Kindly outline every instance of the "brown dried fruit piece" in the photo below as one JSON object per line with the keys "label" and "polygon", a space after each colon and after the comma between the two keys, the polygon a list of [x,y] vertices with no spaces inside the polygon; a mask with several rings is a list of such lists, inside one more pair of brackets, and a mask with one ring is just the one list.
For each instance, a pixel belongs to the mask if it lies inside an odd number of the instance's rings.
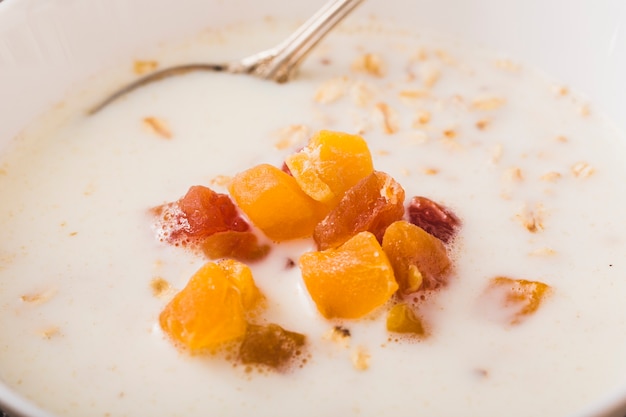
{"label": "brown dried fruit piece", "polygon": [[234,177],[229,187],[229,191],[239,207],[257,227],[271,239],[275,241],[280,241],[311,236],[315,226],[323,216],[324,207],[304,193],[300,188],[293,177],[273,166],[266,164],[261,164],[238,174]]}
{"label": "brown dried fruit piece", "polygon": [[461,223],[457,216],[449,209],[425,197],[416,196],[412,198],[407,210],[408,212],[409,221],[413,224],[420,227],[445,243],[449,243],[455,236]]}
{"label": "brown dried fruit piece", "polygon": [[344,193],[359,181],[373,172],[373,164],[370,152],[366,141],[359,136],[340,132],[322,130],[312,137],[306,147],[286,158],[285,164],[304,192],[316,200],[334,206],[341,198]]}
{"label": "brown dried fruit piece", "polygon": [[440,240],[418,227],[406,221],[396,221],[388,227],[383,238],[382,248],[388,256],[401,292],[407,294],[420,290],[434,290],[446,285],[452,270],[446,248]]}
{"label": "brown dried fruit piece", "polygon": [[417,316],[413,310],[405,303],[400,303],[393,306],[389,311],[387,316],[386,327],[388,331],[398,333],[411,334],[421,338],[427,337],[427,332],[422,322],[421,318]]}
{"label": "brown dried fruit piece", "polygon": [[271,247],[267,244],[260,244],[256,235],[249,231],[244,232],[226,231],[213,234],[203,241],[201,246],[204,253],[209,259],[230,258],[242,261],[251,262],[258,261],[264,258],[269,254]]}
{"label": "brown dried fruit piece", "polygon": [[176,202],[167,204],[155,208],[151,211],[159,218],[159,230],[164,233],[165,237],[170,243],[187,242],[199,243],[212,234],[231,230],[239,232],[247,231],[249,227],[248,223],[240,216],[238,211],[228,195],[217,193],[209,188],[202,186],[192,186],[184,196]]}
{"label": "brown dried fruit piece", "polygon": [[338,204],[315,228],[313,236],[318,248],[322,250],[339,246],[358,233],[364,231],[372,232],[380,243],[388,225],[403,218],[404,212],[404,205],[405,191],[391,176],[383,172],[375,171],[348,190]]}
{"label": "brown dried fruit piece", "polygon": [[512,325],[518,324],[536,312],[542,303],[551,291],[551,287],[544,283],[537,281],[532,281],[521,279],[514,279],[506,277],[497,277],[490,280],[488,287],[483,295],[484,303],[496,303],[497,310],[493,313],[502,318]]}
{"label": "brown dried fruit piece", "polygon": [[207,263],[193,275],[184,289],[177,293],[160,314],[159,323],[166,334],[176,342],[193,351],[215,348],[222,344],[242,337],[245,333],[247,325],[247,314],[255,309],[264,298],[255,285],[249,267],[236,261],[230,260],[218,263]]}
{"label": "brown dried fruit piece", "polygon": [[315,252],[309,252],[302,255],[299,262],[306,287],[321,314],[327,318],[359,318],[372,311],[386,302],[396,291],[398,287],[393,274],[393,270],[387,257],[373,234],[369,232],[361,232],[353,237],[338,248]]}
{"label": "brown dried fruit piece", "polygon": [[264,365],[277,370],[285,370],[289,365],[293,365],[293,361],[299,358],[302,359],[303,353],[306,343],[306,336],[302,334],[286,330],[280,326],[272,323],[264,326],[256,325],[249,325],[239,351],[239,359],[245,364],[255,364]]}

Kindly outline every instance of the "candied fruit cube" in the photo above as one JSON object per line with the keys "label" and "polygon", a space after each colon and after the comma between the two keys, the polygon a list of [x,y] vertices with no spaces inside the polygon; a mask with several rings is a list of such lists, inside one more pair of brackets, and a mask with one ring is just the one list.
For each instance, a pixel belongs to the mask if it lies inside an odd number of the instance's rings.
{"label": "candied fruit cube", "polygon": [[251,270],[247,265],[232,259],[226,259],[218,262],[218,265],[225,273],[232,284],[235,285],[240,292],[243,306],[246,312],[250,312],[260,306],[265,298],[256,285]]}
{"label": "candied fruit cube", "polygon": [[393,306],[389,311],[387,316],[386,327],[388,331],[398,333],[406,333],[415,335],[421,338],[426,337],[427,333],[420,317],[418,317],[412,309],[405,303],[400,303]]}
{"label": "candied fruit cube", "polygon": [[383,304],[396,292],[398,286],[394,278],[393,271],[388,259],[374,235],[369,232],[361,232],[353,237],[338,248],[306,253],[302,255],[299,262],[306,287],[321,314],[327,318],[358,318],[367,314]]}
{"label": "candied fruit cube", "polygon": [[236,203],[248,217],[266,236],[275,241],[282,241],[311,236],[315,226],[323,215],[323,207],[301,190],[294,178],[277,168],[267,164],[261,164],[236,175],[230,185],[229,190]]}
{"label": "candied fruit cube", "polygon": [[160,314],[159,319],[160,326],[171,339],[192,351],[215,348],[223,343],[237,339],[244,336],[247,324],[245,311],[240,290],[231,280],[225,270],[215,263],[207,263],[193,275],[184,289],[177,293]]}
{"label": "candied fruit cube", "polygon": [[496,316],[503,319],[513,325],[518,324],[536,312],[542,304],[551,291],[551,287],[543,282],[509,278],[500,276],[491,279],[487,288],[483,296],[489,301],[496,304],[497,311],[495,311]]}
{"label": "candied fruit cube", "polygon": [[260,244],[256,235],[249,231],[244,232],[228,231],[212,234],[203,241],[201,246],[204,253],[209,259],[230,258],[250,262],[258,261],[266,257],[270,251],[270,246],[266,244]]}
{"label": "candied fruit cube", "polygon": [[373,172],[373,161],[367,143],[362,137],[345,133],[323,130],[313,136],[305,148],[294,154],[288,156],[285,162],[289,170],[304,192],[316,200],[322,202],[336,204],[345,192],[361,180]]}
{"label": "candied fruit cube", "polygon": [[416,196],[411,199],[407,210],[410,223],[420,227],[445,243],[449,243],[455,236],[461,223],[457,216],[448,208],[425,197]]}
{"label": "candied fruit cube", "polygon": [[239,351],[239,358],[243,364],[251,364],[264,365],[277,370],[284,370],[290,366],[298,358],[302,359],[306,342],[306,336],[302,334],[286,330],[278,325],[272,323],[264,326],[256,325],[249,325]]}
{"label": "candied fruit cube", "polygon": [[205,238],[213,234],[230,230],[240,232],[247,231],[249,227],[248,223],[240,216],[238,211],[228,195],[215,192],[209,188],[202,186],[192,186],[184,196],[176,202],[163,205],[153,209],[153,213],[159,217],[158,230],[169,243],[186,242],[200,242]]}
{"label": "candied fruit cube", "polygon": [[403,218],[404,214],[404,205],[405,192],[399,183],[386,173],[376,171],[360,181],[346,192],[338,204],[315,228],[313,236],[318,248],[322,250],[339,246],[358,233],[364,231],[368,231],[374,234],[380,243],[382,239],[386,228],[392,223]]}
{"label": "candied fruit cube", "polygon": [[420,289],[427,290],[433,290],[445,285],[452,271],[451,262],[444,244],[438,239],[421,228],[406,221],[402,220],[393,223],[386,230],[383,240],[382,247],[389,259],[401,292],[407,295]]}

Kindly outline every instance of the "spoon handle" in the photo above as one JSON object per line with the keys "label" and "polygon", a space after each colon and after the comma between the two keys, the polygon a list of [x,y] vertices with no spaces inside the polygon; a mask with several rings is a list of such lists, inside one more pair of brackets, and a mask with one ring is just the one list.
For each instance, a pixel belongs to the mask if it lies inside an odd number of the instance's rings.
{"label": "spoon handle", "polygon": [[[290,36],[271,51],[272,58],[253,69],[252,74],[279,82],[286,82],[292,78],[301,62],[308,54],[328,33],[364,0],[330,0]],[[258,57],[250,56],[251,61],[258,61]]]}
{"label": "spoon handle", "polygon": [[201,63],[181,65],[163,69],[147,75],[121,88],[87,111],[88,115],[93,115],[112,102],[125,95],[139,88],[160,80],[190,72],[203,71],[238,73],[248,74],[281,83],[289,81],[294,75],[300,63],[315,46],[344,18],[364,0],[331,0],[320,9],[290,36],[276,47],[263,51],[238,61],[223,64]]}

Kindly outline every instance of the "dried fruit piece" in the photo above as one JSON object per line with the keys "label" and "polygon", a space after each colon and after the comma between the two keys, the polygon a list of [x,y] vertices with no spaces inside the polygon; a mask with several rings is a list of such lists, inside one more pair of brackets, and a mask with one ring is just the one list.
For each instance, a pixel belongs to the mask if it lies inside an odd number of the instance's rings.
{"label": "dried fruit piece", "polygon": [[256,285],[253,278],[251,270],[247,265],[232,259],[228,259],[218,262],[218,266],[222,269],[227,276],[230,282],[237,287],[241,295],[241,300],[245,311],[249,313],[260,306],[265,298]]}
{"label": "dried fruit piece", "polygon": [[315,228],[313,236],[319,250],[336,247],[345,242],[359,232],[368,231],[374,234],[380,242],[387,226],[395,221],[402,219],[404,212],[403,204],[405,196],[404,189],[390,176],[386,173],[375,171],[348,190],[338,204]]}
{"label": "dried fruit piece", "polygon": [[317,201],[328,203],[332,205],[336,204],[345,192],[359,181],[373,172],[373,164],[370,152],[364,139],[359,136],[345,133],[329,131],[320,131],[311,138],[307,146],[298,152],[287,157],[285,162],[289,170],[304,192]]}
{"label": "dried fruit piece", "polygon": [[414,312],[406,303],[400,303],[393,306],[389,311],[387,316],[386,327],[388,331],[398,333],[406,333],[415,335],[419,337],[426,337],[427,333],[421,319]]}
{"label": "dried fruit piece", "polygon": [[457,216],[449,209],[425,197],[417,196],[412,198],[407,210],[410,222],[415,225],[418,226],[445,243],[449,243],[456,234],[461,223]]}
{"label": "dried fruit piece", "polygon": [[359,318],[372,311],[386,302],[394,294],[398,287],[393,274],[393,270],[387,257],[373,234],[369,232],[361,232],[337,248],[323,251],[304,253],[300,259],[300,265],[304,282],[312,298],[321,314],[327,318]]}
{"label": "dried fruit piece", "polygon": [[237,204],[253,223],[271,239],[275,241],[281,241],[310,236],[315,226],[323,215],[323,207],[300,189],[294,178],[277,168],[267,164],[261,164],[236,175],[230,185],[229,190]]}
{"label": "dried fruit piece", "polygon": [[171,243],[186,242],[198,243],[215,233],[223,232],[228,230],[241,232],[249,230],[249,224],[240,216],[238,211],[228,195],[217,193],[209,188],[202,186],[192,186],[183,198],[173,203],[166,204],[152,209],[153,213],[159,217],[158,231],[163,234],[165,240]]}
{"label": "dried fruit piece", "polygon": [[401,292],[406,294],[414,292],[420,289],[425,290],[433,290],[446,285],[452,270],[451,263],[445,247],[442,242],[419,227],[405,221],[396,221],[388,227],[383,238],[382,247],[389,259]]}
{"label": "dried fruit piece", "polygon": [[496,314],[502,317],[509,323],[513,325],[521,323],[526,318],[536,312],[544,300],[549,294],[551,290],[550,286],[544,283],[537,281],[532,281],[521,279],[514,279],[506,277],[498,277],[491,279],[484,295],[489,301],[497,303],[498,310]]}
{"label": "dried fruit piece", "polygon": [[271,248],[266,244],[260,244],[256,235],[249,231],[244,232],[228,231],[213,234],[205,239],[202,243],[202,249],[205,255],[210,259],[229,258],[250,262],[258,261],[266,257],[269,253]]}
{"label": "dried fruit piece", "polygon": [[216,263],[207,263],[193,275],[184,289],[177,293],[160,314],[159,321],[161,327],[170,338],[192,351],[215,348],[223,343],[237,339],[244,335],[247,326],[245,309],[243,304],[241,291],[229,277],[228,273]]}
{"label": "dried fruit piece", "polygon": [[239,359],[245,364],[257,364],[264,365],[277,370],[283,370],[293,363],[294,360],[302,357],[306,342],[306,336],[302,334],[285,330],[280,325],[273,324],[263,326],[257,325],[249,325],[239,351]]}

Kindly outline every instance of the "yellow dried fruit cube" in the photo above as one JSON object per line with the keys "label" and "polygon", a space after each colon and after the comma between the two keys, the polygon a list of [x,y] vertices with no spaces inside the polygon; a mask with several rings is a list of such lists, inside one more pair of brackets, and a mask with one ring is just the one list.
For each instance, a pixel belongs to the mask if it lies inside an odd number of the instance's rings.
{"label": "yellow dried fruit cube", "polygon": [[400,303],[393,306],[389,311],[387,316],[386,327],[388,331],[398,333],[412,334],[421,338],[426,337],[427,333],[421,319],[414,312],[406,303]]}

